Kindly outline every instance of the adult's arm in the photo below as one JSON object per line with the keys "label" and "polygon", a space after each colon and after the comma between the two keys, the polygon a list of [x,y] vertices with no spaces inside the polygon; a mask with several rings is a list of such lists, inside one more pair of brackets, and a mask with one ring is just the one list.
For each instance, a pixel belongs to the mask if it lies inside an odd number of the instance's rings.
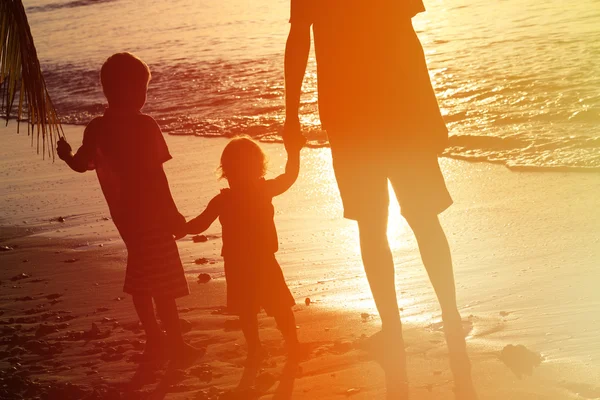
{"label": "adult's arm", "polygon": [[286,109],[286,118],[284,128],[284,135],[293,137],[300,135],[299,110],[302,85],[306,69],[310,48],[311,37],[310,32],[311,23],[306,21],[295,21],[292,19],[290,26],[290,30],[286,44],[285,55],[285,87]]}

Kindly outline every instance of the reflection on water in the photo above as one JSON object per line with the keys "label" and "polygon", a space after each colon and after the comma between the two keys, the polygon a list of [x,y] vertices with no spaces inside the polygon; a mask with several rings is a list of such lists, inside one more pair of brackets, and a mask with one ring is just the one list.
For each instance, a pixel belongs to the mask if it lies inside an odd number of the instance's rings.
{"label": "reflection on water", "polygon": [[[165,131],[171,134],[210,136],[243,133],[262,137],[278,134],[283,118],[283,51],[288,30],[289,0],[225,0],[214,2],[184,0],[162,1],[113,0],[109,1],[24,0],[49,85],[64,122],[83,124],[103,110],[103,100],[98,83],[98,69],[103,60],[112,53],[127,50],[135,52],[149,63],[154,77],[146,110],[158,119]],[[494,162],[521,169],[588,171],[600,170],[600,63],[596,62],[600,55],[600,9],[596,0],[510,0],[498,2],[458,0],[454,1],[426,0],[428,11],[413,20],[425,50],[434,86],[452,136],[448,156]],[[325,137],[319,128],[316,99],[315,58],[311,58],[304,86],[302,117],[314,145],[324,144]]]}

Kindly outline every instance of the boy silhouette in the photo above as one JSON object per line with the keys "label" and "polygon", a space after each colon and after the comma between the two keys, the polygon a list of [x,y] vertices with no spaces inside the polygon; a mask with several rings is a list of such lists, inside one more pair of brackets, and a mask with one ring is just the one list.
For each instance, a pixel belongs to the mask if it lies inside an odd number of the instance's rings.
{"label": "boy silhouette", "polygon": [[[150,80],[150,70],[144,62],[130,53],[117,53],[107,59],[101,69],[101,84],[109,105],[103,116],[93,119],[86,127],[83,138],[83,144],[73,156],[70,145],[63,139],[58,141],[57,154],[73,170],[81,173],[91,170],[95,170],[114,223],[127,247],[128,255],[124,291],[132,295],[134,305],[147,337],[143,359],[160,361],[170,359],[175,366],[184,367],[203,354],[204,349],[197,349],[185,343],[183,339],[175,299],[189,294],[187,283],[173,234],[185,231],[185,218],[179,213],[171,195],[162,164],[171,158],[160,129],[153,118],[140,112],[146,100],[147,87]],[[166,337],[156,321],[153,302],[166,330]]]}

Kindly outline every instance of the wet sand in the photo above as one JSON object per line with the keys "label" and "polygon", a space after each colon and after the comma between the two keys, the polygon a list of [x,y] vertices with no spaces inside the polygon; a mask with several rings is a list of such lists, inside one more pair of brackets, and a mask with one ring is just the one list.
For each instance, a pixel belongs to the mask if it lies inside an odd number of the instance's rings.
{"label": "wet sand", "polygon": [[[0,370],[5,398],[18,398],[17,393],[53,390],[60,399],[67,393],[86,398],[94,388],[107,399],[126,386],[128,399],[151,395],[166,399],[216,398],[236,386],[244,372],[245,344],[233,317],[224,314],[225,292],[218,223],[207,232],[207,242],[195,243],[190,236],[179,243],[192,294],[179,302],[181,317],[187,321],[186,339],[195,345],[208,347],[206,356],[189,369],[166,375],[165,370],[143,375],[142,387],[130,386],[139,366],[135,361],[145,342],[129,298],[121,291],[126,253],[108,214],[94,174],[71,174],[64,165],[41,160],[29,146],[27,137],[14,135],[10,128],[0,130],[6,140],[1,159],[0,245],[12,248],[0,253]],[[513,173],[498,166],[441,160],[457,205],[441,216],[454,252],[460,309],[464,317],[475,382],[482,399],[600,399],[598,361],[598,273],[594,268],[599,260],[597,196],[600,179],[593,175]],[[293,399],[385,399],[385,379],[381,367],[358,346],[362,339],[377,332],[379,325],[360,265],[354,223],[342,219],[326,149],[303,150],[303,172],[295,188],[275,201],[281,246],[278,256],[298,304],[295,308],[300,339],[309,344],[310,354],[293,381]],[[396,210],[392,210],[390,236],[398,270],[398,291],[404,318],[411,392],[413,399],[453,399],[452,385],[436,302],[421,266],[415,244]],[[216,180],[214,171],[225,140],[166,137],[174,158],[165,166],[177,204],[187,218],[195,217],[223,183]],[[260,372],[260,398],[271,398],[282,381],[281,392],[292,380],[282,374],[285,359],[282,340],[271,319],[260,315],[261,335],[270,354]],[[519,377],[500,359],[503,347],[521,344],[543,357],[540,365],[532,368],[532,376]],[[282,145],[266,145],[274,174],[282,168],[284,157]],[[80,142],[82,127],[67,127],[67,135],[75,149]],[[196,283],[199,273],[211,275],[209,283]]]}

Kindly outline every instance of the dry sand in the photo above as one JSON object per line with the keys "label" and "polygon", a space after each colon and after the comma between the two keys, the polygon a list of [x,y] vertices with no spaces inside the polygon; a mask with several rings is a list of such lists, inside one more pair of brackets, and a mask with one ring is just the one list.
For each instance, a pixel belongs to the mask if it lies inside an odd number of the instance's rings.
{"label": "dry sand", "polygon": [[[1,150],[0,245],[13,248],[0,253],[0,379],[0,399],[35,398],[34,392],[51,391],[55,399],[86,398],[94,388],[106,398],[117,398],[114,390],[129,384],[126,398],[213,399],[235,387],[243,374],[244,340],[232,317],[224,314],[225,294],[218,223],[207,232],[208,241],[196,244],[189,237],[179,242],[192,294],[178,302],[182,318],[189,322],[185,338],[195,345],[208,347],[206,356],[189,369],[175,373],[141,374],[135,359],[144,341],[129,297],[121,292],[126,252],[110,220],[93,172],[79,175],[34,155],[26,137],[14,135],[11,127],[1,130],[6,146]],[[443,216],[455,256],[460,308],[464,317],[476,386],[482,399],[600,399],[598,297],[598,209],[599,177],[590,175],[512,173],[498,166],[441,160],[457,204]],[[293,399],[385,399],[385,382],[382,368],[357,346],[361,339],[378,331],[378,322],[361,270],[353,224],[342,219],[326,150],[304,150],[302,175],[294,189],[275,201],[282,247],[278,256],[298,304],[295,308],[300,339],[312,349],[293,382]],[[404,319],[412,399],[454,399],[436,302],[419,262],[415,244],[396,211],[392,211],[390,235],[398,268],[398,288]],[[225,140],[182,137],[166,137],[175,159],[165,165],[174,195],[182,212],[189,218],[201,211],[220,185],[213,172]],[[271,319],[261,314],[261,336],[270,354],[263,366],[258,385],[263,398],[271,398],[277,390],[285,359],[281,339]],[[508,344],[523,344],[544,356],[544,361],[532,370],[532,376],[519,377],[500,360],[500,351]],[[281,145],[265,145],[275,172],[281,170],[284,158]],[[80,142],[82,127],[66,127],[74,149]],[[141,388],[130,386],[134,376],[149,378]],[[196,283],[198,273],[209,273],[212,278],[207,284]],[[289,388],[291,379],[283,379],[280,391]],[[193,260],[203,257],[209,262],[197,266]],[[569,268],[573,263],[579,270],[574,276]],[[305,306],[304,298],[311,297],[311,305]]]}

